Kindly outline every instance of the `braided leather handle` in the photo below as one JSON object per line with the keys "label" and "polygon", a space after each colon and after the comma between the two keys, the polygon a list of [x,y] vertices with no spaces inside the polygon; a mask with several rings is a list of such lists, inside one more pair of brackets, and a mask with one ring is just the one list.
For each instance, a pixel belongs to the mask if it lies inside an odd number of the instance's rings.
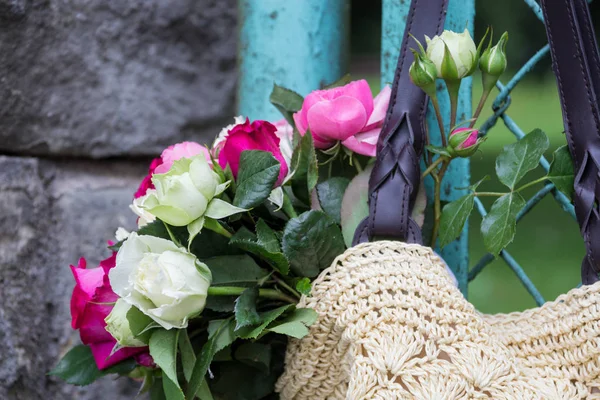
{"label": "braided leather handle", "polygon": [[574,161],[575,171],[575,185],[574,204],[576,214],[586,246],[586,255],[582,263],[582,283],[591,284],[599,280],[598,275],[600,271],[600,217],[599,210],[600,188],[600,115],[598,103],[600,96],[600,58],[588,7],[586,0],[541,0],[542,7],[546,23],[546,29],[562,107],[563,119],[569,149]]}
{"label": "braided leather handle", "polygon": [[409,33],[419,38],[427,35],[432,37],[443,30],[448,0],[412,0],[392,88],[390,103],[377,146],[377,156],[369,183],[369,216],[359,224],[354,237],[354,245],[377,238],[395,239],[411,243],[422,243],[420,228],[410,216],[420,183],[420,160],[425,142],[426,131],[424,126],[427,98],[424,92],[410,81],[409,68],[413,60],[412,54],[408,51],[410,38]]}

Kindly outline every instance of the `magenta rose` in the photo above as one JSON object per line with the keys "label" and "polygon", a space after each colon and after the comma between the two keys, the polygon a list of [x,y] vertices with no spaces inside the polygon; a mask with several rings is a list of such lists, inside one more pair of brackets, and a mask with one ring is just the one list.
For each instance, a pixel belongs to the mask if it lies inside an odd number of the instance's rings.
{"label": "magenta rose", "polygon": [[311,131],[316,148],[325,149],[332,147],[339,141],[346,147],[357,153],[371,156],[375,156],[375,146],[390,99],[390,89],[386,86],[374,100],[368,83],[364,80],[358,80],[343,86],[330,89],[312,91],[304,100],[302,109],[293,115],[297,128],[301,134],[305,134],[307,130]]}
{"label": "magenta rose", "polygon": [[248,119],[243,124],[239,124],[233,127],[228,133],[224,141],[219,146],[218,157],[220,166],[224,168],[229,165],[234,176],[237,177],[241,154],[245,150],[258,150],[271,152],[280,164],[280,171],[276,185],[278,186],[282,184],[288,172],[288,166],[282,154],[280,147],[280,140],[276,133],[277,129],[274,125],[266,121],[262,121],[258,120],[250,123]]}
{"label": "magenta rose", "polygon": [[158,166],[163,162],[161,158],[154,158],[151,163],[148,171],[148,175],[142,180],[138,189],[134,194],[134,198],[138,198],[144,196],[149,189],[155,189],[154,185],[151,179],[153,174]]}
{"label": "magenta rose", "polygon": [[115,266],[116,253],[101,262],[98,268],[86,269],[86,259],[81,258],[77,266],[70,265],[76,284],[72,294],[71,303],[72,329],[79,329],[80,336],[82,343],[89,346],[99,369],[104,369],[130,357],[135,356],[139,364],[147,366],[153,366],[152,360],[148,353],[148,347],[125,347],[110,355],[117,342],[106,329],[105,319],[110,313],[118,297],[111,288],[108,276],[108,271]]}

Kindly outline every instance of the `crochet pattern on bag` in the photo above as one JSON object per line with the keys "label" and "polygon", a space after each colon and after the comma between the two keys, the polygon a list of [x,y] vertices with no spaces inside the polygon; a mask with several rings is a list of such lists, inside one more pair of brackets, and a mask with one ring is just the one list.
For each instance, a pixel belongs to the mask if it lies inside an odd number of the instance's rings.
{"label": "crochet pattern on bag", "polygon": [[486,315],[477,312],[454,285],[441,260],[429,248],[418,245],[384,241],[363,244],[347,250],[313,282],[312,297],[303,297],[299,306],[314,308],[320,316],[307,337],[289,342],[285,370],[276,388],[283,400],[318,399],[428,399],[600,399],[600,283],[576,289],[538,308],[519,313]]}

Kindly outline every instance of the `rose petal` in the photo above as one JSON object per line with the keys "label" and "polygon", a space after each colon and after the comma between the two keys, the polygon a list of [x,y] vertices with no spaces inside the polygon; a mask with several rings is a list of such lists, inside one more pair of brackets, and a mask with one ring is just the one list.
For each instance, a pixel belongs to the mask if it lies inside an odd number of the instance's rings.
{"label": "rose petal", "polygon": [[340,97],[345,96],[351,97],[355,98],[361,102],[367,114],[368,115],[372,115],[374,108],[374,102],[372,93],[369,85],[367,81],[363,79],[359,80],[353,81],[341,87],[330,89],[341,93]]}
{"label": "rose petal", "polygon": [[374,99],[374,107],[373,111],[368,120],[366,126],[362,129],[365,131],[381,126],[380,124],[382,124],[388,109],[390,99],[391,91],[390,87],[386,85]]}
{"label": "rose petal", "polygon": [[330,101],[323,101],[313,106],[308,113],[308,124],[309,128],[315,135],[326,140],[344,140],[353,135],[361,131],[365,126],[367,119],[367,113],[362,103],[355,98],[343,96]]}
{"label": "rose petal", "polygon": [[91,350],[97,366],[101,370],[107,368],[135,355],[149,350],[147,347],[129,347],[123,348],[111,355],[111,353],[116,343],[114,339],[111,341],[107,341],[90,344],[89,346]]}
{"label": "rose petal", "polygon": [[212,165],[210,154],[207,148],[195,142],[182,142],[169,147],[162,152],[161,156],[163,163],[156,168],[154,172],[157,174],[163,174],[169,171],[174,161],[184,158],[190,158],[199,154],[204,154],[207,161]]}
{"label": "rose petal", "polygon": [[351,137],[342,142],[342,145],[356,153],[372,157],[376,157],[376,152],[377,142],[382,128],[377,128],[370,131],[364,132]]}

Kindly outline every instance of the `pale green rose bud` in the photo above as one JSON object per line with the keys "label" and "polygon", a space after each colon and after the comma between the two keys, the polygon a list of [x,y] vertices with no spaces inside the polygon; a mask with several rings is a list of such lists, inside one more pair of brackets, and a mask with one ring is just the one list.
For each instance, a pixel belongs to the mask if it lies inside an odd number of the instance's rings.
{"label": "pale green rose bud", "polygon": [[105,318],[106,326],[106,330],[110,333],[120,346],[125,347],[142,347],[147,345],[138,339],[136,339],[132,332],[128,321],[126,317],[128,312],[132,306],[122,299],[118,299],[115,304],[110,314]]}
{"label": "pale green rose bud", "polygon": [[212,170],[204,155],[202,154],[189,158],[184,158],[174,161],[169,171],[163,174],[155,174],[151,177],[156,189],[148,191],[140,206],[152,215],[173,226],[185,226],[198,219],[204,215],[212,199],[224,189],[219,175]]}
{"label": "pale green rose bud", "polygon": [[436,35],[431,39],[426,36],[427,49],[426,52],[428,58],[433,62],[436,67],[438,77],[447,80],[459,80],[472,74],[477,61],[477,48],[467,29],[462,33],[458,33],[446,30],[440,35]]}
{"label": "pale green rose bud", "polygon": [[142,235],[133,232],[122,245],[117,254],[115,267],[110,270],[109,277],[112,289],[124,301],[135,307],[166,329],[187,327],[189,319],[199,315],[205,307],[208,290],[212,279],[211,273],[208,267],[185,249],[177,246],[171,241],[152,236]]}
{"label": "pale green rose bud", "polygon": [[493,86],[506,69],[507,65],[507,59],[505,51],[507,40],[508,42],[508,34],[506,31],[495,46],[487,48],[480,57],[479,63],[479,67],[484,77],[484,85],[486,81],[486,74],[488,84],[485,86]]}
{"label": "pale green rose bud", "polygon": [[414,50],[412,50],[415,58],[409,69],[409,75],[412,83],[424,90],[422,91],[431,96],[436,92],[435,82],[437,77],[437,69],[434,63]]}

